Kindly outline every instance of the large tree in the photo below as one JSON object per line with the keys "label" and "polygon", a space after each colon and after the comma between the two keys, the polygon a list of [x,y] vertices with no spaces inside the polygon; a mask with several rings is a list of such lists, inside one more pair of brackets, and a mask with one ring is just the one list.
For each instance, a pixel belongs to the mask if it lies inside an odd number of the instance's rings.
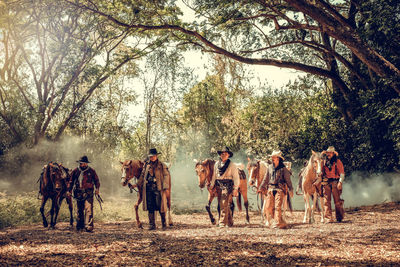
{"label": "large tree", "polygon": [[[149,4],[145,7],[158,13],[161,19],[153,21],[145,20],[139,20],[134,16],[111,14],[91,1],[82,0],[71,3],[106,17],[118,25],[131,29],[139,29],[156,31],[163,30],[172,30],[182,34],[179,38],[184,39],[183,43],[190,43],[206,51],[221,54],[247,64],[269,65],[299,70],[332,80],[334,90],[333,99],[346,120],[353,120],[358,113],[359,103],[357,93],[347,79],[345,74],[350,73],[363,89],[369,89],[372,83],[374,75],[383,79],[397,95],[400,94],[400,72],[398,66],[387,57],[366,39],[361,30],[366,17],[375,10],[365,9],[362,1],[325,1],[321,0],[309,1],[229,1],[225,0],[215,1],[195,0],[186,2],[194,9],[200,20],[185,24],[169,19],[163,19],[163,13],[159,6],[174,8],[174,1],[157,1],[158,4]],[[378,8],[390,8],[395,14],[399,4],[394,1],[391,5],[380,3]],[[360,63],[364,64],[373,75],[368,75],[362,71]],[[229,42],[234,45],[226,47],[226,43],[220,41],[228,38],[237,42]],[[128,2],[126,6],[136,7],[138,3]]]}
{"label": "large tree", "polygon": [[104,82],[112,76],[126,64],[140,58],[163,44],[162,38],[153,38],[136,30],[109,24],[106,19],[59,1],[49,0],[32,1],[26,0],[5,2],[1,7],[1,29],[0,90],[1,107],[0,114],[3,123],[7,125],[13,138],[18,141],[31,137],[35,145],[41,138],[59,139],[72,120],[86,104],[96,91],[105,87]]}

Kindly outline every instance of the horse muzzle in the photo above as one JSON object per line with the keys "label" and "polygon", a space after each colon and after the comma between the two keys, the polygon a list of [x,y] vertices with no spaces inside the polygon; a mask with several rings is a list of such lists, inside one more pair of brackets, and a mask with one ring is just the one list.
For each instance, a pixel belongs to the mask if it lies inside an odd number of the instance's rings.
{"label": "horse muzzle", "polygon": [[126,186],[127,184],[127,179],[125,177],[121,177],[121,181],[120,181],[122,185],[122,186]]}

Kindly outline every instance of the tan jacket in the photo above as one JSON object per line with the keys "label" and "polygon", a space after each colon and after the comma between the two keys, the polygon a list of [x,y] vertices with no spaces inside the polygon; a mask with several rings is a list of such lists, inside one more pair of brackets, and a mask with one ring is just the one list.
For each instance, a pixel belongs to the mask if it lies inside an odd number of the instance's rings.
{"label": "tan jacket", "polygon": [[[161,191],[169,189],[171,180],[170,174],[168,168],[165,163],[162,163],[162,162],[158,160],[157,164],[154,169],[154,175],[156,179],[157,189],[157,190],[161,192]],[[147,182],[146,178],[149,171],[150,166],[151,167],[150,163],[145,163],[143,170],[137,182],[138,186],[143,188],[142,199],[143,197],[143,210],[147,211],[146,192],[146,186]],[[166,202],[162,196],[161,211],[161,212],[165,212],[166,210]]]}
{"label": "tan jacket", "polygon": [[229,179],[233,180],[234,184],[234,189],[238,189],[240,181],[238,169],[235,163],[231,161],[228,167],[225,172],[221,177],[218,169],[219,161],[217,161],[214,166],[214,170],[213,175],[210,186],[212,188],[214,187],[215,183],[216,180],[225,179]]}

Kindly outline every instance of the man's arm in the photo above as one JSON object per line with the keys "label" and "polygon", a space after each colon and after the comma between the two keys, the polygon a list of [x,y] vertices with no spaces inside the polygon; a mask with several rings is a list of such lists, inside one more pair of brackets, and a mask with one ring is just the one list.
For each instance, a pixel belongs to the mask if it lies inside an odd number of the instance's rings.
{"label": "man's arm", "polygon": [[93,173],[93,177],[95,186],[96,187],[95,194],[99,194],[100,182],[97,174],[95,170],[93,169],[91,169]]}
{"label": "man's arm", "polygon": [[286,167],[283,169],[283,173],[285,181],[288,186],[289,191],[292,192],[293,192],[293,188],[292,183],[290,178],[291,174],[291,173]]}
{"label": "man's arm", "polygon": [[143,167],[142,171],[137,182],[137,184],[139,187],[143,186],[145,173],[147,166],[147,164],[146,161]]}

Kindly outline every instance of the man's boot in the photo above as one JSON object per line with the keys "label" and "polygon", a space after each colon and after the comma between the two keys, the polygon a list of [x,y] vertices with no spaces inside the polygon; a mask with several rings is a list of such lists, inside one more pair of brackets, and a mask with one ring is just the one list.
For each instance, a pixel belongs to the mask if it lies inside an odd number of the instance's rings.
{"label": "man's boot", "polygon": [[165,213],[161,213],[160,211],[161,220],[162,224],[162,229],[165,230],[166,228],[166,217]]}
{"label": "man's boot", "polygon": [[154,212],[152,213],[149,212],[148,214],[149,220],[149,226],[148,230],[154,230],[156,229],[155,220],[155,216]]}

